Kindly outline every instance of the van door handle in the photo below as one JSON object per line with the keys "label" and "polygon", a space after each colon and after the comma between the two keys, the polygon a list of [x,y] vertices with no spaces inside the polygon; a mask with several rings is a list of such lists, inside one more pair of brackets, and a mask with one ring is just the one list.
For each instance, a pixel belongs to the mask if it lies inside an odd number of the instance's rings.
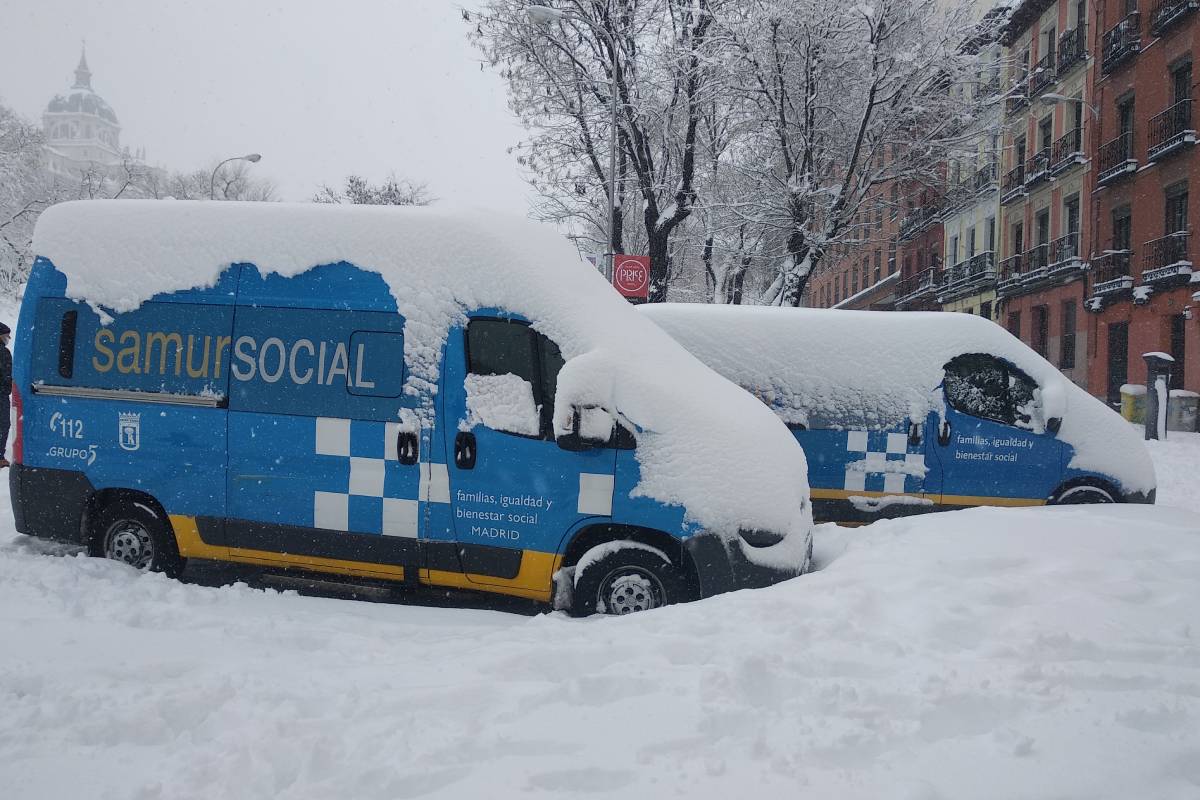
{"label": "van door handle", "polygon": [[938,438],[938,444],[941,446],[947,446],[950,441],[951,426],[949,421],[942,421]]}
{"label": "van door handle", "polygon": [[397,441],[396,446],[398,462],[403,465],[415,465],[419,459],[419,441],[416,432],[410,431],[399,431],[397,437]]}
{"label": "van door handle", "polygon": [[455,464],[457,468],[465,470],[473,469],[476,463],[476,436],[470,432],[460,432],[456,434],[454,454]]}

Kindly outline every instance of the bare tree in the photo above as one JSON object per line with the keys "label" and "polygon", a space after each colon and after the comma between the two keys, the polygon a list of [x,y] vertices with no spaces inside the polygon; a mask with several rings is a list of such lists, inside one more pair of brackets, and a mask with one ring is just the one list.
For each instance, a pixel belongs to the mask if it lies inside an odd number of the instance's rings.
{"label": "bare tree", "polygon": [[705,100],[707,68],[714,56],[709,37],[718,0],[564,0],[557,5],[573,17],[541,29],[527,19],[528,0],[488,0],[470,38],[508,83],[510,106],[532,133],[519,147],[519,160],[540,200],[536,213],[544,219],[582,224],[589,239],[604,243],[607,224],[609,109],[610,92],[617,92],[621,224],[613,237],[614,250],[626,250],[627,199],[635,195],[640,201],[642,238],[651,260],[651,301],[665,300],[670,272],[670,237],[692,213],[696,197],[696,148],[701,112]]}
{"label": "bare tree", "polygon": [[399,178],[393,172],[380,185],[373,185],[360,176],[350,175],[345,179],[344,186],[340,191],[324,184],[313,197],[312,201],[318,203],[373,205],[428,206],[438,199],[431,194],[426,183]]}

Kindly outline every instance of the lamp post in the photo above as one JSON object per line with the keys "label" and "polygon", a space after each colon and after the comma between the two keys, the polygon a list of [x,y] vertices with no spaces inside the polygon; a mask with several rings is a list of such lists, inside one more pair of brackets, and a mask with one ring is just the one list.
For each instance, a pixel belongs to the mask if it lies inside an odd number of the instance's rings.
{"label": "lamp post", "polygon": [[210,178],[210,200],[215,199],[215,178],[221,167],[228,163],[235,161],[246,161],[250,163],[256,163],[261,160],[262,156],[258,153],[250,153],[250,154],[228,158],[218,164],[214,169]]}
{"label": "lamp post", "polygon": [[1081,98],[1070,97],[1056,93],[1047,93],[1040,96],[1040,100],[1044,103],[1051,105],[1056,104],[1065,104],[1069,103],[1078,104],[1088,109],[1094,119],[1099,120],[1099,110],[1094,106],[1086,102]]}
{"label": "lamp post", "polygon": [[616,78],[617,68],[617,48],[615,38],[611,32],[595,23],[588,18],[543,5],[527,5],[526,12],[529,19],[535,26],[544,27],[554,22],[568,21],[584,24],[603,36],[609,45],[613,60],[610,84],[609,181],[608,194],[609,212],[608,219],[606,264],[607,278],[611,282],[615,266],[615,238],[617,223],[618,180],[616,170],[618,104]]}

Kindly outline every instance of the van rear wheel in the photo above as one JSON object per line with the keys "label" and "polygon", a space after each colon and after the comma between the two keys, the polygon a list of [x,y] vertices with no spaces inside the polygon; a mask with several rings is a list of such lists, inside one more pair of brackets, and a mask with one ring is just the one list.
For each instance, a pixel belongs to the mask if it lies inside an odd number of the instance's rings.
{"label": "van rear wheel", "polygon": [[649,610],[678,602],[685,597],[686,581],[678,569],[665,554],[653,548],[633,542],[610,542],[596,547],[584,554],[576,571],[571,613],[575,616],[585,616],[595,613],[620,615]]}
{"label": "van rear wheel", "polygon": [[180,556],[169,523],[147,504],[134,499],[122,498],[108,504],[95,519],[93,547],[94,554],[125,563],[138,570],[160,572],[170,577],[178,577],[183,571],[185,560]]}
{"label": "van rear wheel", "polygon": [[1067,488],[1054,497],[1052,504],[1057,505],[1084,504],[1109,504],[1117,502],[1111,493],[1097,486],[1084,484]]}

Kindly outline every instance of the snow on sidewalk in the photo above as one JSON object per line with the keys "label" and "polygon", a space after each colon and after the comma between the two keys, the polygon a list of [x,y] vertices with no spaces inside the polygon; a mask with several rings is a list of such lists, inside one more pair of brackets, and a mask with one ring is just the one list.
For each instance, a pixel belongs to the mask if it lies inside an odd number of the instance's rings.
{"label": "snow on sidewalk", "polygon": [[1200,536],[1195,514],[1163,507],[966,510],[849,531],[821,526],[821,572],[776,586],[621,619],[573,620],[559,614],[528,618],[490,612],[363,603],[249,589],[188,586],[101,560],[45,554],[61,551],[10,533],[0,534],[0,781],[5,798],[319,798],[636,796],[877,798],[1196,797],[1200,790]]}

